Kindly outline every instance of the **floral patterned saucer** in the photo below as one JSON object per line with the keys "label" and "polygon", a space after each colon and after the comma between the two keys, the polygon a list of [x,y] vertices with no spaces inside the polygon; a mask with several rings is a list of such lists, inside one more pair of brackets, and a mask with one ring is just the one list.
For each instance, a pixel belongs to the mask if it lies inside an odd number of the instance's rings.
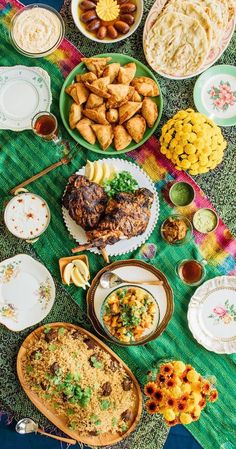
{"label": "floral patterned saucer", "polygon": [[204,72],[198,79],[195,85],[193,93],[194,101],[196,107],[199,112],[203,113],[216,122],[219,126],[232,126],[236,124],[236,67],[229,65],[217,65]]}
{"label": "floral patterned saucer", "polygon": [[25,254],[19,254],[0,263],[0,323],[4,325],[9,329],[13,331],[20,331],[38,323],[46,317],[50,311],[53,305],[55,297],[55,287],[53,279],[49,272],[42,264]]}
{"label": "floral patterned saucer", "polygon": [[196,290],[190,301],[188,311],[188,325],[195,339],[203,346],[210,351],[229,354],[236,353],[236,276],[219,276],[207,281]]}

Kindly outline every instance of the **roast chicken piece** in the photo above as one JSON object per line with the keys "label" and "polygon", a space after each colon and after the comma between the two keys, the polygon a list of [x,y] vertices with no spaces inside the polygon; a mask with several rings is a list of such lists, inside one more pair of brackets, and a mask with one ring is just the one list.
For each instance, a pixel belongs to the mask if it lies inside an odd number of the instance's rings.
{"label": "roast chicken piece", "polygon": [[100,220],[97,226],[93,229],[86,232],[89,241],[91,246],[95,246],[99,248],[103,248],[108,244],[113,244],[122,239],[128,239],[132,237],[137,236],[145,232],[150,218],[151,208],[153,202],[154,196],[152,192],[145,188],[141,188],[132,193],[126,193],[124,192],[117,194],[109,200],[105,210],[105,215]]}
{"label": "roast chicken piece", "polygon": [[62,203],[69,212],[72,219],[86,231],[97,227],[102,215],[103,215],[108,201],[108,197],[103,188],[99,184],[91,182],[84,176],[75,174],[71,176],[62,200]]}

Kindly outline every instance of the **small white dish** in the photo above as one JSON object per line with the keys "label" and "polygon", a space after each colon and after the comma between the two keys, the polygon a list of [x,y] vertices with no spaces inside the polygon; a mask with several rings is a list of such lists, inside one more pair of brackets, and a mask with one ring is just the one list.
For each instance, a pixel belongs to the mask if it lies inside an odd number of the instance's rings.
{"label": "small white dish", "polygon": [[20,65],[10,67],[0,67],[0,129],[7,129],[15,131],[21,131],[27,129],[31,129],[31,119],[40,111],[49,111],[52,100],[52,97],[50,85],[50,78],[48,74],[45,70],[34,67],[28,67]]}
{"label": "small white dish", "polygon": [[[108,256],[115,256],[125,254],[138,248],[147,240],[153,231],[157,222],[159,214],[159,198],[155,186],[147,174],[135,164],[125,160],[114,158],[106,158],[98,160],[102,163],[105,162],[109,165],[116,168],[117,173],[125,170],[129,172],[138,183],[139,187],[143,188],[144,187],[150,190],[154,195],[154,200],[152,205],[150,219],[146,230],[142,235],[119,241],[113,245],[107,245],[106,249]],[[71,218],[67,209],[63,205],[62,212],[66,227],[72,236],[78,243],[83,244],[88,242],[85,231]],[[83,167],[76,173],[80,175],[85,175],[85,167]],[[96,254],[100,254],[100,251],[96,248],[91,248],[90,251]]]}
{"label": "small white dish", "polygon": [[140,24],[143,14],[143,0],[136,0],[137,9],[135,21],[133,25],[131,25],[129,32],[123,35],[120,35],[118,38],[114,39],[99,39],[94,35],[90,32],[86,30],[85,26],[81,23],[78,12],[79,4],[82,0],[72,0],[71,3],[71,11],[74,22],[76,26],[82,34],[91,40],[103,44],[114,44],[127,38],[131,36],[136,30]]}
{"label": "small white dish", "polygon": [[210,351],[221,354],[227,354],[236,353],[236,276],[219,276],[204,282],[195,292],[190,301],[188,309],[188,322],[189,328],[196,340],[203,346]]}
{"label": "small white dish", "polygon": [[45,266],[26,254],[21,254],[5,260],[0,263],[0,323],[4,325],[9,329],[13,331],[21,331],[42,321],[49,313],[53,305],[55,298],[55,286],[51,275]]}

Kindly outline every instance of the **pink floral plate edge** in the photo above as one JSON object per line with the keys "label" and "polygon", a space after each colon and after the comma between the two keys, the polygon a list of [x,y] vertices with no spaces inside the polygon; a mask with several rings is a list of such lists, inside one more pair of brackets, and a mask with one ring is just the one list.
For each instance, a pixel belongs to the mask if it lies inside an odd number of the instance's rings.
{"label": "pink floral plate edge", "polygon": [[185,76],[177,76],[170,75],[160,70],[157,71],[148,61],[145,50],[145,42],[147,38],[147,34],[155,22],[158,16],[167,2],[169,0],[156,0],[151,9],[146,19],[143,32],[143,49],[146,59],[148,63],[152,68],[155,72],[164,77],[170,79],[186,79],[191,78],[200,74],[216,63],[228,46],[233,35],[235,27],[236,21],[236,9],[232,3],[234,14],[228,24],[228,27],[221,42],[220,47],[216,48],[209,53],[208,57],[205,61],[203,65],[195,72],[193,72],[189,75]]}

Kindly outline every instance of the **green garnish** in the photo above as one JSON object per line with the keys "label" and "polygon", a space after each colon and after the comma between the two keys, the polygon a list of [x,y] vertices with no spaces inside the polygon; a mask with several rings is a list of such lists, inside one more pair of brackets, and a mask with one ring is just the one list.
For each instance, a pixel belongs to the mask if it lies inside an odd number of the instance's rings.
{"label": "green garnish", "polygon": [[111,406],[111,402],[108,400],[101,400],[100,405],[101,410],[108,410]]}
{"label": "green garnish", "polygon": [[41,358],[42,356],[41,352],[39,351],[38,350],[35,354],[35,359],[37,360]]}
{"label": "green garnish", "polygon": [[45,399],[50,399],[51,398],[51,394],[47,393],[45,393],[44,396]]}
{"label": "green garnish", "polygon": [[132,193],[138,188],[138,184],[137,182],[128,171],[121,171],[111,180],[106,180],[103,185],[104,189],[108,195],[109,197],[113,197],[116,194],[120,192],[127,192]]}
{"label": "green garnish", "polygon": [[49,350],[51,351],[55,351],[57,349],[57,345],[54,344],[50,344],[48,347]]}
{"label": "green garnish", "polygon": [[77,353],[75,352],[73,352],[72,355],[73,358],[77,358]]}
{"label": "green garnish", "polygon": [[123,424],[121,427],[122,432],[124,432],[128,429],[128,425],[127,424]]}
{"label": "green garnish", "polygon": [[61,335],[59,334],[63,335],[65,331],[65,328],[61,327],[58,329],[58,334]]}
{"label": "green garnish", "polygon": [[66,414],[69,416],[74,414],[75,413],[74,409],[70,408],[68,410],[67,408]]}
{"label": "green garnish", "polygon": [[78,425],[76,424],[78,423],[72,422],[71,422],[69,426],[70,429],[72,430],[76,430]]}
{"label": "green garnish", "polygon": [[97,415],[93,414],[90,416],[90,419],[91,423],[92,423],[97,426],[97,425],[101,425],[101,421]]}
{"label": "green garnish", "polygon": [[60,406],[60,404],[55,402],[53,405],[53,408],[58,409]]}
{"label": "green garnish", "polygon": [[46,326],[44,330],[45,335],[46,334],[50,332],[49,331],[51,330],[51,327],[50,326]]}
{"label": "green garnish", "polygon": [[91,356],[90,360],[91,360],[93,367],[100,369],[104,368],[103,367],[103,363],[98,360],[97,359],[95,356]]}
{"label": "green garnish", "polygon": [[115,427],[117,425],[118,419],[114,417],[112,419],[112,427]]}
{"label": "green garnish", "polygon": [[26,368],[26,373],[28,374],[32,372],[33,371],[33,367],[31,365],[27,365]]}

